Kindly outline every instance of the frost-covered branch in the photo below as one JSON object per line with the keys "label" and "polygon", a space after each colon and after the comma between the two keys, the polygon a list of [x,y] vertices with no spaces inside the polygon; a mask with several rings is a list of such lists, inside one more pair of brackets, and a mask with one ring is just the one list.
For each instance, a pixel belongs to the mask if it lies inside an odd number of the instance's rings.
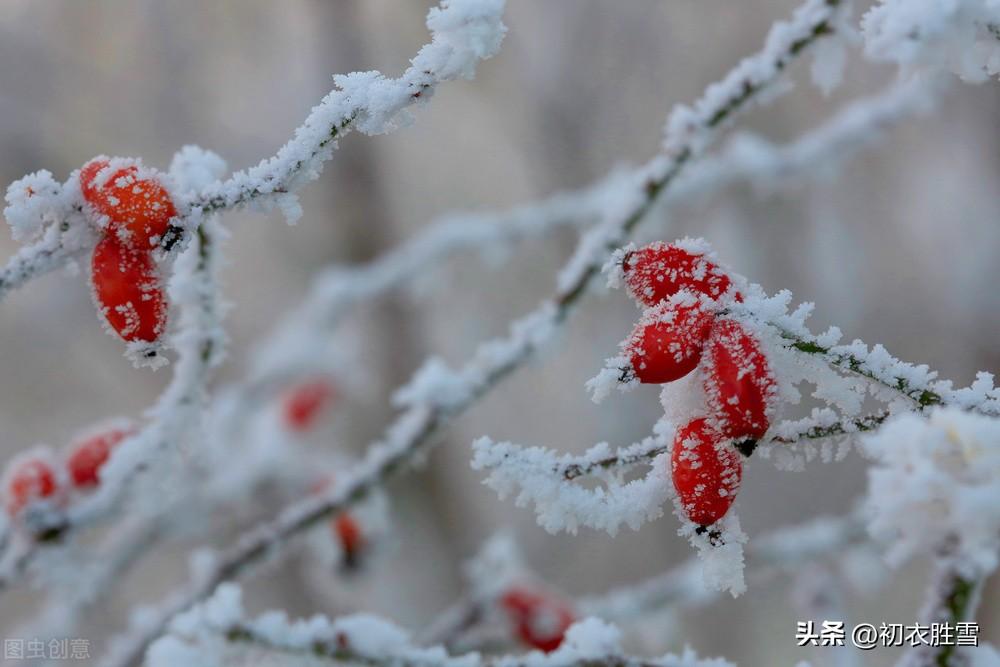
{"label": "frost-covered branch", "polygon": [[[925,419],[912,414],[900,415],[863,441],[864,451],[876,461],[870,472],[867,505],[869,533],[887,546],[886,561],[896,567],[917,555],[932,554],[935,564],[921,621],[957,623],[972,620],[981,584],[1000,564],[1000,509],[994,501],[1000,490],[1000,420],[952,407],[935,407]],[[949,666],[962,664],[953,646],[917,648],[907,655],[902,663],[910,667],[936,665]]]}
{"label": "frost-covered branch", "polygon": [[[553,465],[553,472],[567,481],[608,469],[627,470],[637,465],[650,462],[658,456],[667,452],[669,447],[649,438],[607,455],[607,443],[601,443],[580,456],[561,455],[559,461]],[[783,422],[775,426],[774,433],[757,446],[763,446],[771,443],[785,445],[795,444],[805,440],[816,440],[859,433],[875,429],[889,417],[887,410],[855,418],[840,419],[833,412],[827,413],[833,417],[819,422],[814,418],[797,422]]]}
{"label": "frost-covered branch", "polygon": [[522,656],[484,656],[478,653],[451,655],[442,646],[420,647],[414,643],[407,632],[392,623],[370,615],[356,615],[331,620],[321,616],[291,622],[283,612],[272,612],[253,619],[244,618],[239,589],[230,584],[220,588],[211,599],[171,622],[170,633],[151,646],[147,661],[149,667],[174,667],[179,664],[200,664],[204,661],[222,662],[223,656],[237,656],[248,649],[263,650],[289,660],[297,658],[326,659],[337,663],[346,662],[376,667],[726,667],[732,664],[720,659],[701,660],[689,649],[681,655],[668,655],[657,658],[640,658],[627,655],[620,646],[620,631],[596,619],[587,619],[570,627],[559,649],[547,655],[537,652]]}
{"label": "frost-covered branch", "polygon": [[858,340],[846,345],[827,344],[828,336],[839,338],[838,330],[819,338],[800,328],[796,330],[784,329],[782,323],[775,323],[776,328],[792,349],[804,354],[817,356],[834,367],[860,376],[909,398],[921,409],[937,405],[951,405],[989,415],[1000,415],[1000,390],[994,387],[992,375],[985,373],[978,374],[975,382],[968,388],[954,389],[951,381],[937,380],[937,374],[925,365],[914,365],[895,358],[881,345],[870,347]]}
{"label": "frost-covered branch", "polygon": [[247,170],[236,173],[224,182],[213,184],[196,192],[186,203],[187,208],[205,213],[230,209],[252,203],[277,205],[292,222],[302,214],[293,192],[305,183],[318,177],[336,145],[336,141],[353,129],[369,135],[384,134],[410,122],[405,109],[431,98],[440,83],[461,77],[472,78],[478,61],[492,57],[498,51],[506,29],[501,21],[504,0],[447,0],[431,10],[426,18],[433,40],[416,54],[408,69],[397,79],[387,78],[379,72],[361,72],[335,77],[336,88],[313,109],[293,138],[272,157]]}
{"label": "frost-covered branch", "polygon": [[947,86],[948,80],[938,74],[920,73],[901,80],[885,90],[847,103],[827,121],[787,144],[777,145],[761,137],[743,132],[736,134],[718,156],[707,157],[680,179],[667,200],[670,204],[693,197],[706,195],[736,182],[748,181],[765,191],[783,188],[809,177],[830,172],[863,149],[874,143],[891,127],[914,116],[929,113]]}
{"label": "frost-covered branch", "polygon": [[59,225],[53,225],[40,240],[19,250],[0,270],[0,301],[11,291],[40,276],[44,275],[65,265],[71,260],[83,255],[93,244],[93,236],[80,231],[80,226],[64,229]]}
{"label": "frost-covered branch", "polygon": [[500,212],[453,214],[444,217],[403,245],[361,266],[334,266],[321,273],[313,282],[306,296],[257,347],[253,368],[247,380],[235,389],[238,394],[233,416],[237,418],[250,414],[282,388],[289,379],[314,372],[318,351],[334,348],[334,331],[357,307],[392,290],[422,285],[435,279],[434,274],[446,265],[446,261],[462,252],[472,251],[480,253],[486,262],[500,266],[503,258],[515,245],[544,236],[562,228],[580,228],[595,224],[605,195],[616,190],[631,175],[618,172],[586,189],[555,195],[538,203]]}
{"label": "frost-covered branch", "polygon": [[[963,567],[946,554],[942,554],[935,562],[923,610],[920,615],[920,622],[928,626],[932,624],[946,624],[953,627],[973,619],[983,583],[982,579],[969,576]],[[952,643],[945,643],[938,646],[919,646],[911,648],[898,663],[900,667],[961,667],[968,664],[961,652],[960,648]]]}

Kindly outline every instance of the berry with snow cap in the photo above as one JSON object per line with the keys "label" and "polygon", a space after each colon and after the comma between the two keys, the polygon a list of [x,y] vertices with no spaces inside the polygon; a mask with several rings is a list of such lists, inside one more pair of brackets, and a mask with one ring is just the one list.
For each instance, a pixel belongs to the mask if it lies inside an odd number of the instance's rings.
{"label": "berry with snow cap", "polygon": [[99,157],[91,160],[80,170],[80,185],[84,198],[98,215],[107,217],[109,233],[120,237],[136,249],[149,249],[162,240],[177,212],[169,193],[154,171],[142,168],[137,161]]}
{"label": "berry with snow cap", "polygon": [[155,265],[149,252],[133,249],[122,243],[117,236],[109,235],[102,238],[95,247],[92,258],[91,277],[94,296],[99,310],[112,329],[126,342],[142,341],[149,343],[155,342],[164,331],[166,326],[167,308],[162,284]]}
{"label": "berry with snow cap", "polygon": [[45,499],[56,499],[62,491],[59,474],[51,458],[40,452],[28,452],[13,460],[8,466],[4,476],[3,490],[5,507],[9,517],[14,517],[32,503]]}
{"label": "berry with snow cap", "polygon": [[707,419],[699,417],[678,430],[674,440],[671,456],[671,472],[673,482],[683,513],[693,522],[703,527],[711,526],[717,522],[727,513],[733,502],[740,485],[742,474],[742,458],[732,447],[729,441],[712,428]]}
{"label": "berry with snow cap", "polygon": [[113,449],[125,439],[134,433],[135,429],[131,424],[121,423],[104,428],[83,436],[71,443],[66,461],[66,465],[71,484],[78,489],[83,489],[95,487],[99,484],[99,471],[109,459]]}
{"label": "berry with snow cap", "polygon": [[[678,244],[667,244],[663,242],[655,242],[627,253],[623,258],[622,267],[626,286],[630,295],[639,303],[646,306],[653,306],[684,289],[718,300],[730,290],[731,280],[724,270],[702,253],[687,249]],[[738,292],[734,298],[740,299]]]}
{"label": "berry with snow cap", "polygon": [[743,324],[731,319],[718,319],[712,328],[706,352],[705,388],[712,425],[723,437],[738,440],[760,440],[770,427],[768,413],[776,388],[775,380],[760,342]]}

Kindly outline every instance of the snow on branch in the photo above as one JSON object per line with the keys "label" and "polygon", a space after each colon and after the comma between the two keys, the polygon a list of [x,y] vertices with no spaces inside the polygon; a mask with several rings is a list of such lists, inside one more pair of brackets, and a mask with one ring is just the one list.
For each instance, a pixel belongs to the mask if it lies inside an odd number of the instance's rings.
{"label": "snow on branch", "polygon": [[670,654],[657,658],[630,657],[621,650],[619,630],[592,617],[569,628],[560,649],[546,655],[537,651],[524,656],[484,656],[477,653],[450,655],[442,646],[422,647],[415,644],[408,633],[390,622],[374,616],[360,614],[331,620],[321,616],[292,621],[282,612],[271,612],[249,620],[244,618],[239,587],[227,583],[204,603],[179,616],[171,623],[169,633],[151,646],[147,659],[149,667],[174,667],[180,664],[222,663],[224,658],[255,651],[295,657],[325,658],[338,662],[350,662],[374,666],[434,667],[726,667],[732,664],[720,659],[701,660],[689,649],[679,656]]}
{"label": "snow on branch", "polygon": [[439,220],[409,241],[366,264],[346,267],[335,266],[325,270],[315,278],[306,296],[257,347],[250,379],[242,392],[246,398],[267,396],[267,392],[256,392],[255,387],[275,386],[275,379],[314,369],[318,350],[329,348],[333,332],[357,305],[364,304],[393,289],[412,287],[415,282],[431,280],[434,273],[444,266],[447,259],[466,251],[478,252],[488,261],[500,266],[502,257],[517,244],[543,237],[563,228],[584,228],[595,223],[606,194],[616,191],[631,174],[616,172],[587,189],[555,195],[538,203],[499,212],[452,214]]}
{"label": "snow on branch", "polygon": [[958,0],[954,2],[909,2],[905,0],[881,0],[864,15],[861,24],[866,54],[871,60],[892,62],[904,66],[949,69],[967,82],[981,83],[1000,72],[1000,45],[997,28],[1000,23],[1000,8],[988,0]]}
{"label": "snow on branch", "polygon": [[82,231],[87,228],[83,225],[68,225],[66,230],[54,226],[47,230],[43,238],[35,243],[20,249],[6,264],[0,271],[0,300],[13,290],[34,279],[64,266],[71,260],[83,255],[93,244],[93,236]]}
{"label": "snow on branch", "polygon": [[[926,419],[911,415],[901,415],[888,422],[881,430],[865,438],[863,445],[866,453],[876,462],[869,472],[869,490],[870,532],[891,545],[886,556],[890,564],[898,565],[918,554],[930,552],[947,543],[950,556],[968,576],[977,578],[996,570],[1000,556],[1000,506],[987,500],[1000,492],[1000,420],[950,407],[933,409]],[[914,516],[926,516],[934,520],[913,523]]]}
{"label": "snow on branch", "polygon": [[736,133],[718,156],[708,156],[681,177],[667,199],[669,204],[710,193],[737,181],[749,181],[764,192],[786,188],[806,178],[831,172],[861,150],[877,141],[888,128],[914,116],[929,113],[947,86],[947,80],[939,74],[921,72],[905,78],[883,91],[849,102],[827,121],[788,144],[776,145],[766,139],[747,132]]}
{"label": "snow on branch", "polygon": [[[497,443],[484,436],[473,443],[472,469],[488,471],[488,475],[484,482],[496,491],[501,499],[514,494],[517,506],[534,505],[540,525],[552,534],[564,530],[575,534],[581,525],[614,535],[622,524],[636,530],[644,523],[662,516],[662,505],[669,497],[668,463],[664,456],[668,451],[674,428],[668,423],[662,422],[657,425],[657,434],[611,455],[607,443],[600,443],[580,457],[561,456],[554,451],[539,447],[523,447],[507,442]],[[638,462],[649,462],[650,473],[639,479],[625,481],[621,474]],[[585,470],[599,478],[605,484],[595,489],[589,489],[570,481],[583,475]],[[621,469],[614,470],[609,460],[621,463]]]}
{"label": "snow on branch", "polygon": [[431,43],[423,47],[413,59],[409,68],[396,80],[375,71],[335,76],[336,88],[313,109],[293,138],[272,157],[247,170],[235,173],[225,182],[216,183],[191,194],[186,203],[187,208],[205,213],[230,209],[252,203],[279,207],[291,223],[301,216],[301,210],[293,193],[306,182],[319,178],[324,162],[330,158],[337,140],[353,129],[371,135],[386,133],[410,123],[406,109],[431,97],[440,83],[458,78],[472,78],[477,62],[496,55],[506,31],[502,18],[504,0],[445,0],[427,14],[427,26],[432,35]]}

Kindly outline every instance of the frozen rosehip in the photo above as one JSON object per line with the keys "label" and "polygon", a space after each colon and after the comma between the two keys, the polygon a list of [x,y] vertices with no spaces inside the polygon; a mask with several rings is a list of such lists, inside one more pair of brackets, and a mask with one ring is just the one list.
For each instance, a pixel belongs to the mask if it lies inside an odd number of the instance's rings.
{"label": "frozen rosehip", "polygon": [[562,642],[566,631],[574,621],[574,613],[567,603],[559,599],[519,586],[515,586],[508,590],[498,601],[510,620],[518,637],[524,644],[545,652],[555,651]]}
{"label": "frozen rosehip", "polygon": [[326,378],[316,378],[299,384],[290,389],[283,400],[282,413],[284,422],[289,429],[298,432],[304,432],[311,429],[322,412],[336,397],[336,392],[332,384]]}
{"label": "frozen rosehip", "polygon": [[[655,242],[625,255],[622,265],[627,288],[631,296],[642,305],[653,306],[684,289],[716,299],[728,292],[732,281],[722,268],[701,254],[690,251],[673,244]],[[736,293],[737,301],[742,298]]]}
{"label": "frozen rosehip", "polygon": [[[329,525],[331,534],[340,546],[343,554],[343,563],[346,568],[353,568],[358,564],[358,560],[366,540],[364,533],[358,520],[349,512],[343,512],[330,520]],[[313,483],[310,490],[314,494],[322,494],[331,488],[334,482],[334,476],[330,475]]]}
{"label": "frozen rosehip", "polygon": [[135,248],[147,249],[159,242],[167,231],[171,220],[178,215],[169,193],[155,173],[140,169],[139,164],[131,161],[116,160],[114,165],[107,158],[99,157],[90,161],[81,169],[80,176],[81,189],[85,199],[98,214],[108,218],[108,232],[120,236]]}
{"label": "frozen rosehip", "polygon": [[757,338],[738,322],[730,319],[720,319],[713,325],[707,346],[705,376],[705,389],[711,418],[714,426],[724,438],[757,440],[763,437],[769,427],[769,408],[776,386],[767,358]]}
{"label": "frozen rosehip", "polygon": [[707,418],[699,418],[688,423],[677,432],[672,449],[671,464],[672,480],[684,513],[692,522],[706,527],[716,523],[726,514],[733,502],[740,485],[742,470],[742,457],[732,448],[731,443],[709,426]]}
{"label": "frozen rosehip", "polygon": [[112,329],[124,340],[130,342],[138,341],[155,342],[164,331],[166,326],[167,308],[162,284],[149,251],[135,250],[122,243],[116,236],[107,235],[98,242],[93,252],[91,276],[95,300],[99,310]]}
{"label": "frozen rosehip", "polygon": [[7,513],[12,517],[16,516],[26,507],[32,503],[44,499],[54,498],[60,491],[59,475],[49,458],[40,454],[29,453],[12,461],[4,476],[4,500]]}
{"label": "frozen rosehip", "polygon": [[705,309],[701,303],[693,298],[688,302],[667,301],[652,309],[639,322],[626,342],[624,349],[631,365],[631,372],[641,383],[660,384],[674,381],[690,373],[699,363],[704,345],[712,325],[713,314]]}
{"label": "frozen rosehip", "polygon": [[364,545],[364,537],[359,522],[349,513],[343,513],[331,520],[331,529],[341,548],[344,558],[344,564],[348,567],[354,566],[357,562],[361,551]]}
{"label": "frozen rosehip", "polygon": [[83,489],[97,486],[99,482],[99,472],[110,457],[112,450],[121,442],[135,432],[134,426],[124,423],[94,432],[71,443],[66,462],[71,484],[75,487]]}

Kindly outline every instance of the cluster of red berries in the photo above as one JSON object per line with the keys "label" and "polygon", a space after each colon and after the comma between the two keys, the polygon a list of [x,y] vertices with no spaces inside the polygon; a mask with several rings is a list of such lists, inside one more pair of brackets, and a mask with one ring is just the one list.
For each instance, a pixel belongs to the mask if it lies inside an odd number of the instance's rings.
{"label": "cluster of red berries", "polygon": [[550,594],[522,586],[512,586],[499,598],[498,603],[510,622],[519,640],[528,646],[546,652],[552,652],[560,646],[567,630],[575,621],[575,614],[567,602]]}
{"label": "cluster of red berries", "polygon": [[79,177],[82,194],[94,219],[103,233],[93,252],[91,274],[94,295],[99,309],[110,326],[124,341],[154,343],[165,330],[167,307],[163,285],[151,252],[163,243],[177,213],[168,191],[154,172],[144,169],[135,161],[99,157],[91,160],[81,169]]}
{"label": "cluster of red berries", "polygon": [[623,347],[630,363],[623,371],[622,380],[634,378],[643,383],[662,384],[680,379],[699,367],[706,400],[706,416],[694,419],[678,429],[672,451],[671,473],[684,512],[691,521],[706,528],[721,519],[731,506],[742,479],[742,454],[748,456],[769,427],[768,413],[777,386],[760,342],[743,324],[722,314],[727,305],[744,301],[724,269],[700,252],[675,244],[655,243],[626,254],[622,266],[627,289],[632,297],[647,310]]}
{"label": "cluster of red berries", "polygon": [[99,472],[108,460],[113,449],[126,438],[136,432],[131,424],[118,424],[91,432],[72,441],[67,450],[64,460],[59,462],[43,451],[31,451],[13,460],[4,473],[3,492],[4,504],[7,514],[15,520],[24,509],[37,502],[46,501],[62,507],[74,492],[87,492],[97,487],[100,481]]}

